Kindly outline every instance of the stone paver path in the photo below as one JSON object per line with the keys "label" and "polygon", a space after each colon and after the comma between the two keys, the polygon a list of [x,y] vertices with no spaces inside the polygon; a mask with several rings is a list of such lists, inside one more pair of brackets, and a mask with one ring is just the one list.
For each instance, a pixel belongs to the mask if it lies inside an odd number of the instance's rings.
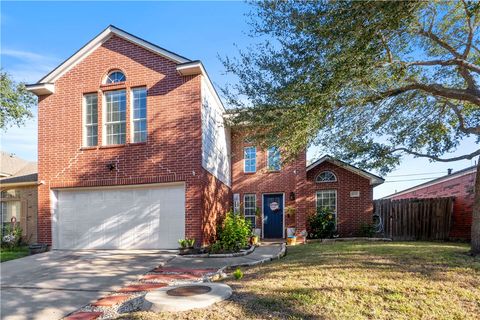
{"label": "stone paver path", "polygon": [[238,266],[246,266],[253,265],[279,258],[285,254],[285,245],[277,243],[257,247],[255,251],[248,255],[239,257],[221,258],[203,258],[182,256],[178,256],[168,261],[163,265],[155,268],[142,276],[138,280],[120,288],[117,292],[99,299],[95,302],[84,307],[80,310],[66,318],[66,320],[79,320],[110,319],[122,313],[138,310],[143,304],[144,297],[147,292],[163,287],[181,284],[210,281],[213,277],[221,275],[226,268]]}

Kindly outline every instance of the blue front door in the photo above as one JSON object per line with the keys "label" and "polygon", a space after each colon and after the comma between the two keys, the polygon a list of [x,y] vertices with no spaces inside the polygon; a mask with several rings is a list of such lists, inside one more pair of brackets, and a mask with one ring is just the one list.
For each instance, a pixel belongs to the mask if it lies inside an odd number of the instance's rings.
{"label": "blue front door", "polygon": [[264,220],[263,218],[264,228],[264,238],[283,238],[283,194],[270,194],[268,195],[264,195],[263,206]]}

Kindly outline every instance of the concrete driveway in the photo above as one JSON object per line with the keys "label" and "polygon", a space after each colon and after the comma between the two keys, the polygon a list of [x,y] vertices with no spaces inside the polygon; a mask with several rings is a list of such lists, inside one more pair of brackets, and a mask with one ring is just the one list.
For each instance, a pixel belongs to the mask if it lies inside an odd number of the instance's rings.
{"label": "concrete driveway", "polygon": [[59,319],[110,292],[115,291],[129,282],[135,280],[141,275],[173,258],[176,254],[163,251],[106,251],[54,251],[5,262],[0,264],[1,283],[1,319],[7,320],[28,319]]}

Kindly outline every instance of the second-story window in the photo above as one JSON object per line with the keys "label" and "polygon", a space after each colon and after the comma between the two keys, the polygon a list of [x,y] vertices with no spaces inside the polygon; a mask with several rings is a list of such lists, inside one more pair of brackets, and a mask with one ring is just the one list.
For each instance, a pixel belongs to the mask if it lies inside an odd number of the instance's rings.
{"label": "second-story window", "polygon": [[146,100],[147,92],[145,88],[137,88],[132,90],[132,105],[133,115],[132,119],[133,123],[133,142],[143,142],[147,140],[147,132],[146,109]]}
{"label": "second-story window", "polygon": [[84,95],[84,146],[96,146],[98,143],[98,98],[96,93],[88,94]]}
{"label": "second-story window", "polygon": [[244,172],[249,173],[257,172],[256,171],[256,147],[245,147],[244,150]]}
{"label": "second-story window", "polygon": [[113,71],[109,73],[105,80],[105,84],[111,84],[115,83],[124,82],[126,81],[126,77],[125,76],[122,72],[117,70],[118,71]]}
{"label": "second-story window", "polygon": [[126,90],[118,90],[116,91],[112,91],[105,93],[105,100],[106,104],[105,113],[105,127],[106,131],[105,136],[107,145],[121,144],[125,144],[126,140]]}
{"label": "second-story window", "polygon": [[280,171],[281,167],[280,154],[279,149],[276,147],[269,147],[267,151],[267,167],[269,171]]}

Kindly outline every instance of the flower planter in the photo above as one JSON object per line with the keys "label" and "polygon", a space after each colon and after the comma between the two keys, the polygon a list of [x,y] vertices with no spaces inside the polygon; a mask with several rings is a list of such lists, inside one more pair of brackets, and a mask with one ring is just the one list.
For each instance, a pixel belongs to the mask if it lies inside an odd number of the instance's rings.
{"label": "flower planter", "polygon": [[45,244],[31,244],[33,245],[29,245],[29,254],[31,255],[45,252],[47,249],[47,245]]}
{"label": "flower planter", "polygon": [[251,246],[252,245],[254,246],[257,245],[259,241],[259,237],[255,235],[256,236],[252,236],[250,239]]}
{"label": "flower planter", "polygon": [[292,245],[290,246],[296,245],[296,240],[298,239],[294,236],[289,236],[291,237],[287,237],[287,245]]}
{"label": "flower planter", "polygon": [[292,227],[288,227],[290,228],[287,228],[287,237],[290,237],[295,235],[295,233],[296,229]]}

